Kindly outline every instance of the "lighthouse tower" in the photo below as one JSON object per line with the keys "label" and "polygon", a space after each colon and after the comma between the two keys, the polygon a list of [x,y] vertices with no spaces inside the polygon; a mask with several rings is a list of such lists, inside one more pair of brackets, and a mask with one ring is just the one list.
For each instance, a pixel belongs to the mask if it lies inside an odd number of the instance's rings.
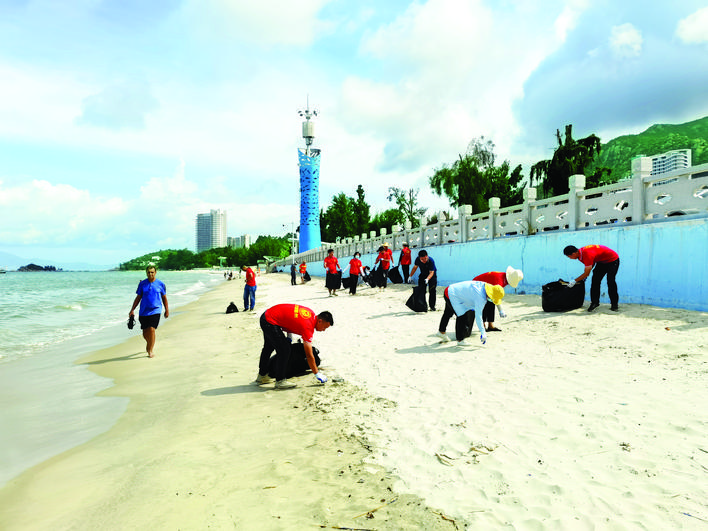
{"label": "lighthouse tower", "polygon": [[319,185],[320,149],[310,148],[314,140],[314,123],[310,120],[319,113],[315,110],[310,110],[308,97],[307,109],[299,111],[299,116],[306,118],[302,125],[302,134],[307,147],[298,149],[300,177],[300,222],[299,253],[321,247],[321,242],[319,202]]}

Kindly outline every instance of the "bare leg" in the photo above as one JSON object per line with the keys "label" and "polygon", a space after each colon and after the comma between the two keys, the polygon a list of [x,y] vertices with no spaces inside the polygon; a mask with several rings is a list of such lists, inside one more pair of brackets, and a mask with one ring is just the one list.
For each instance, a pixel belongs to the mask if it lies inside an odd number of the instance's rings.
{"label": "bare leg", "polygon": [[156,340],[156,329],[151,327],[143,329],[142,333],[144,338],[146,342],[146,352],[150,358],[154,357],[154,352],[153,354],[154,347]]}

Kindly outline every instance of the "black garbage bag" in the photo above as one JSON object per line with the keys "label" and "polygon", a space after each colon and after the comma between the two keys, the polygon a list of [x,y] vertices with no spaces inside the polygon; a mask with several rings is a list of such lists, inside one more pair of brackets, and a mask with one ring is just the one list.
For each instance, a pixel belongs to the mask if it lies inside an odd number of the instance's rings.
{"label": "black garbage bag", "polygon": [[390,268],[388,274],[388,278],[392,283],[397,284],[403,283],[403,278],[399,270],[399,266],[394,266],[396,267]]}
{"label": "black garbage bag", "polygon": [[582,307],[585,299],[585,285],[584,281],[578,282],[572,287],[568,287],[568,283],[561,279],[557,281],[551,282],[542,286],[542,307],[545,312],[562,312],[576,309]]}
{"label": "black garbage bag", "polygon": [[425,286],[414,286],[412,294],[405,304],[412,310],[416,312],[428,312],[428,305],[425,296],[426,295]]}
{"label": "black garbage bag", "polygon": [[[291,352],[286,370],[286,378],[307,374],[310,370],[305,353],[303,343],[299,342],[291,343]],[[268,375],[274,378],[276,373],[276,362],[275,364],[276,355],[272,355],[269,360]],[[312,349],[315,362],[318,367],[321,363],[319,356],[319,350],[313,346]]]}

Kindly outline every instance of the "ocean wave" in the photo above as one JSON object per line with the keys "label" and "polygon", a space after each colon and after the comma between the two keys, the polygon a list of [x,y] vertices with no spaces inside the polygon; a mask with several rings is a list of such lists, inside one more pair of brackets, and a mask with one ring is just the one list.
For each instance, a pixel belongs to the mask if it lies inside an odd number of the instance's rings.
{"label": "ocean wave", "polygon": [[52,308],[59,310],[80,311],[84,309],[83,305],[79,303],[71,303],[69,304],[60,305],[56,305]]}

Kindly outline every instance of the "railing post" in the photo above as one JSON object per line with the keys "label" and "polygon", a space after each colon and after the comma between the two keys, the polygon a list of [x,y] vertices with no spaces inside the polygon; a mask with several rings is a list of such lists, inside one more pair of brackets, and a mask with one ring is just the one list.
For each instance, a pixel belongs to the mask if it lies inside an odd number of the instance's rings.
{"label": "railing post", "polygon": [[646,214],[646,208],[645,206],[646,202],[647,188],[642,177],[642,173],[634,173],[632,180],[632,224],[640,224],[644,223]]}
{"label": "railing post", "polygon": [[570,176],[569,181],[568,212],[568,230],[573,231],[577,229],[579,214],[579,207],[578,192],[584,190],[585,186],[585,176],[582,174],[578,174]]}
{"label": "railing post", "polygon": [[464,242],[468,241],[468,223],[467,216],[472,213],[472,205],[460,205],[458,208],[460,241]]}
{"label": "railing post", "polygon": [[494,239],[496,235],[496,222],[494,212],[495,210],[500,208],[500,198],[493,197],[489,199],[489,238]]}
{"label": "railing post", "polygon": [[528,187],[523,190],[523,197],[524,201],[523,206],[523,219],[527,225],[526,230],[526,234],[530,235],[535,233],[535,229],[533,227],[533,221],[531,218],[531,203],[536,200],[537,192],[536,188]]}

